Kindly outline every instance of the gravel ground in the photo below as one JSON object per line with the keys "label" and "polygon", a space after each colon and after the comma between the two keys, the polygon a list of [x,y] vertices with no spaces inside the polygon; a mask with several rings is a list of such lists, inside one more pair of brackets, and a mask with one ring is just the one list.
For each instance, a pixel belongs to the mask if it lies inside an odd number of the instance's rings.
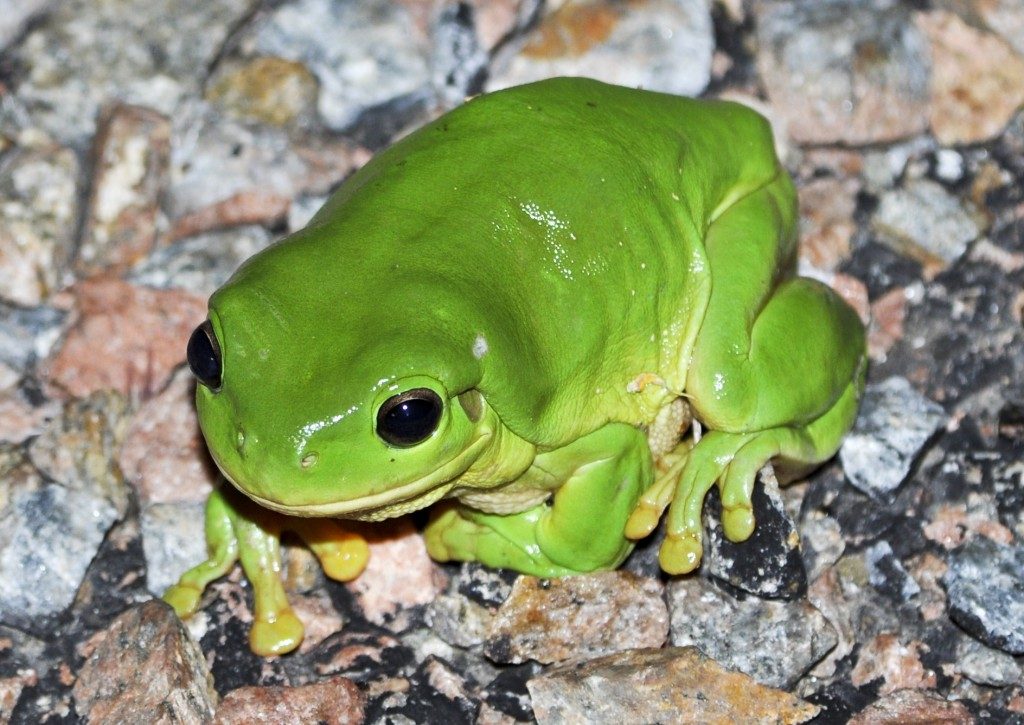
{"label": "gravel ground", "polygon": [[[1024,6],[1017,0],[551,0],[206,0],[8,0],[0,21],[0,721],[25,722],[534,722],[1024,722],[1024,113]],[[428,559],[414,518],[365,529],[373,554],[368,572],[348,585],[326,581],[307,550],[287,546],[287,589],[308,633],[297,653],[263,660],[248,651],[249,589],[238,570],[209,588],[200,613],[184,626],[155,596],[204,555],[201,505],[217,478],[197,431],[183,341],[205,314],[205,299],[244,258],[305,223],[333,188],[390,141],[476,94],[553,75],[581,75],[668,92],[743,100],[769,117],[801,197],[802,272],[835,286],[869,322],[870,379],[858,422],[836,459],[804,481],[779,489],[767,471],[757,492],[758,534],[742,546],[723,541],[708,500],[708,554],[699,574],[672,579],[656,570],[657,534],[638,548],[622,571],[548,582],[475,566],[436,565]]]}

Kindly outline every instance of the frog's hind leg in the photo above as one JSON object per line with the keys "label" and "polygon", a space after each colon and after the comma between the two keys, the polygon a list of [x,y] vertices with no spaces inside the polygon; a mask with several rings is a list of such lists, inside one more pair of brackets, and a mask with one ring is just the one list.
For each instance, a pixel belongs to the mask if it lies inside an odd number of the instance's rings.
{"label": "frog's hind leg", "polygon": [[828,286],[795,276],[795,210],[789,178],[783,176],[725,209],[707,230],[706,247],[713,281],[711,295],[690,362],[686,390],[697,417],[711,430],[688,454],[669,510],[668,534],[660,555],[663,568],[673,574],[691,571],[701,558],[701,510],[706,492],[717,482],[723,491],[723,532],[732,540],[745,540],[753,528],[750,495],[758,469],[770,459],[807,469],[832,457],[853,419],[862,385],[865,359],[863,328],[855,314]]}
{"label": "frog's hind leg", "polygon": [[290,518],[287,529],[298,535],[318,559],[325,574],[336,581],[346,582],[355,579],[365,568],[369,559],[369,547],[366,541],[361,535],[347,530],[333,518]]}

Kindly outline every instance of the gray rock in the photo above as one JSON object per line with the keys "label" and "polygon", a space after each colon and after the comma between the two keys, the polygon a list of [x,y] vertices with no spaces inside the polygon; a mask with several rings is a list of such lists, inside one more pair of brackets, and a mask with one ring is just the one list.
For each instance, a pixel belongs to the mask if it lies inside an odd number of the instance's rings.
{"label": "gray rock", "polygon": [[794,602],[767,601],[751,597],[741,601],[727,594],[709,582],[698,577],[672,581],[667,588],[671,626],[670,642],[674,645],[694,645],[723,665],[741,671],[763,684],[789,689],[834,647],[838,640],[835,630],[818,610],[805,600]]}
{"label": "gray rock", "polygon": [[433,34],[433,53],[431,59],[432,85],[448,108],[461,104],[467,96],[479,93],[482,89],[490,58],[482,46],[477,36],[473,7],[467,3],[459,2],[444,6],[435,24]]}
{"label": "gray rock", "polygon": [[0,157],[0,208],[3,222],[0,226],[0,298],[25,306],[36,306],[47,298],[51,292],[62,287],[74,252],[75,234],[79,211],[78,177],[80,165],[76,154],[68,148],[44,144],[37,148],[29,149],[18,147]]}
{"label": "gray rock", "polygon": [[449,644],[460,647],[471,647],[483,644],[486,639],[488,630],[494,618],[494,612],[466,597],[456,594],[440,594],[428,605],[425,615],[427,623],[440,638]]}
{"label": "gray rock", "polygon": [[808,580],[812,582],[833,565],[843,555],[846,545],[839,522],[831,516],[820,511],[812,511],[803,517],[800,523],[801,549]]}
{"label": "gray rock", "polygon": [[230,31],[257,4],[252,0],[212,0],[184,5],[174,0],[113,0],[99,4],[90,0],[72,0],[57,4],[54,13],[11,51],[15,61],[27,70],[16,90],[36,123],[64,142],[82,144],[94,131],[98,108],[114,99],[153,108],[171,117],[183,98],[200,93],[202,79]]}
{"label": "gray rock", "polygon": [[[525,48],[508,61],[506,67],[499,69],[488,83],[489,91],[556,76],[585,76],[620,85],[683,95],[697,95],[706,88],[710,80],[714,41],[709,2],[705,0],[648,0],[626,6],[611,2],[596,3],[575,0],[556,5],[527,39]],[[594,38],[604,30],[607,36]]]}
{"label": "gray rock", "polygon": [[949,555],[949,572],[942,578],[948,594],[948,607],[951,618],[973,636],[987,645],[1015,655],[1024,654],[1024,545],[1005,546],[979,535]]}
{"label": "gray rock", "polygon": [[798,142],[864,144],[892,141],[924,131],[928,127],[930,62],[927,41],[912,21],[910,8],[895,0],[785,0],[754,3],[759,49],[757,63],[772,105],[786,120],[787,130]]}
{"label": "gray rock", "polygon": [[998,687],[1011,685],[1019,681],[1022,675],[1022,668],[1011,655],[985,646],[975,641],[966,639],[958,649],[957,669],[965,676],[977,684]]}
{"label": "gray rock", "polygon": [[38,473],[22,467],[20,474],[6,476],[3,485],[11,493],[0,513],[0,577],[6,584],[0,591],[0,617],[5,623],[30,629],[40,624],[37,620],[59,613],[71,604],[88,567],[110,527],[118,518],[117,509],[103,496],[91,491],[72,490],[53,483],[44,483]]}
{"label": "gray rock", "polygon": [[180,240],[159,250],[135,267],[128,278],[131,282],[157,288],[181,288],[205,296],[210,295],[225,282],[236,269],[247,259],[270,244],[274,237],[263,226],[247,225],[197,235]]}
{"label": "gray rock", "polygon": [[915,391],[905,378],[893,377],[880,383],[868,386],[864,394],[859,415],[853,429],[845,438],[839,453],[845,474],[851,484],[876,500],[887,501],[907,477],[921,449],[945,421],[946,416],[942,407]]}
{"label": "gray rock", "polygon": [[898,558],[894,554],[890,544],[885,539],[877,542],[867,549],[865,553],[865,561],[867,566],[869,583],[881,592],[889,595],[898,602],[907,602],[920,592],[920,586],[906,570]]}
{"label": "gray rock", "polygon": [[969,243],[980,235],[980,227],[957,198],[951,195],[935,182],[925,179],[910,181],[901,189],[892,190],[882,195],[878,208],[871,222],[872,228],[879,234],[881,239],[898,252],[927,264],[945,267],[963,255]]}
{"label": "gray rock", "polygon": [[66,313],[50,307],[44,306],[25,308],[0,301],[0,362],[20,373],[24,373],[39,360],[46,358],[61,334]]}
{"label": "gray rock", "polygon": [[431,44],[426,34],[418,30],[408,10],[402,4],[383,0],[369,0],[362,2],[333,2],[329,0],[298,0],[275,9],[245,43],[256,54],[273,55],[304,63],[316,76],[320,83],[318,110],[324,122],[332,129],[343,130],[351,126],[365,110],[404,96],[429,96],[431,76],[430,62]]}
{"label": "gray rock", "polygon": [[143,549],[146,561],[147,587],[155,596],[160,596],[188,569],[204,561],[208,557],[204,528],[204,503],[157,503],[147,507],[141,512],[140,519]]}
{"label": "gray rock", "polygon": [[46,10],[47,6],[53,4],[53,0],[10,0],[5,5],[5,10],[0,15],[0,51],[7,47],[23,31],[30,20]]}

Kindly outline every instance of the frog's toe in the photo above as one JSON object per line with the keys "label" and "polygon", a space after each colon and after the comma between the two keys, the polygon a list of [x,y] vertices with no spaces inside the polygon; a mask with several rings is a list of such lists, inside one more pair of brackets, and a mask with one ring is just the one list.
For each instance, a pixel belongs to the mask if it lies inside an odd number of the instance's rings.
{"label": "frog's toe", "polygon": [[190,585],[178,583],[168,588],[163,595],[162,599],[173,608],[175,612],[180,618],[184,619],[192,615],[197,611],[202,593],[202,590]]}
{"label": "frog's toe", "polygon": [[624,530],[625,537],[632,540],[639,540],[644,538],[654,531],[665,509],[669,504],[672,498],[676,478],[670,472],[662,476],[646,491],[642,495],[639,501],[627,520]]}
{"label": "frog's toe", "polygon": [[688,532],[681,534],[668,533],[659,551],[659,565],[667,573],[671,575],[687,574],[696,569],[701,561],[703,549],[701,534],[692,532]]}
{"label": "frog's toe", "polygon": [[724,535],[732,542],[737,543],[747,540],[753,533],[755,526],[755,519],[752,510],[749,505],[728,509],[723,509],[721,519]]}
{"label": "frog's toe", "polygon": [[265,620],[257,620],[253,623],[249,636],[250,646],[253,652],[261,656],[270,656],[288,653],[298,647],[304,636],[304,627],[293,611],[289,608],[278,613],[273,619]]}
{"label": "frog's toe", "polygon": [[351,581],[360,575],[366,568],[369,558],[369,547],[366,541],[360,536],[353,534],[329,550],[320,554],[320,560],[324,573],[333,580],[345,582]]}

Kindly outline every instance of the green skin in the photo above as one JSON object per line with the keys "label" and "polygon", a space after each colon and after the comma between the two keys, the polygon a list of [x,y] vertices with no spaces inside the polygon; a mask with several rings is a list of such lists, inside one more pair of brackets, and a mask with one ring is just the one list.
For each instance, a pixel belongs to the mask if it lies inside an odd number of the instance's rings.
{"label": "green skin", "polygon": [[[365,544],[327,516],[379,521],[443,500],[425,533],[429,553],[438,560],[472,560],[546,577],[617,567],[670,505],[660,563],[670,573],[690,571],[700,563],[703,496],[716,483],[721,489],[724,531],[731,540],[745,540],[754,528],[750,496],[758,470],[769,460],[791,472],[807,471],[833,455],[854,418],[865,368],[864,330],[856,314],[828,287],[796,275],[797,217],[793,185],[775,156],[769,125],[760,115],[736,103],[693,100],[577,79],[554,79],[477,97],[384,151],[341,186],[308,227],[252,258],[210,299],[209,316],[222,353],[222,388],[197,387],[200,422],[210,450],[226,477],[260,507],[226,489],[213,493],[206,513],[211,559],[187,573],[165,596],[183,615],[195,611],[203,588],[240,558],[255,590],[254,649],[269,654],[295,648],[303,636],[280,584],[279,534],[292,529],[310,542],[331,576],[350,579],[365,563]],[[431,388],[445,404],[438,428],[426,441],[410,447],[391,447],[375,431],[377,409],[388,397],[413,388]],[[678,419],[666,427],[657,416],[683,399],[706,432],[697,443],[680,440]]]}

